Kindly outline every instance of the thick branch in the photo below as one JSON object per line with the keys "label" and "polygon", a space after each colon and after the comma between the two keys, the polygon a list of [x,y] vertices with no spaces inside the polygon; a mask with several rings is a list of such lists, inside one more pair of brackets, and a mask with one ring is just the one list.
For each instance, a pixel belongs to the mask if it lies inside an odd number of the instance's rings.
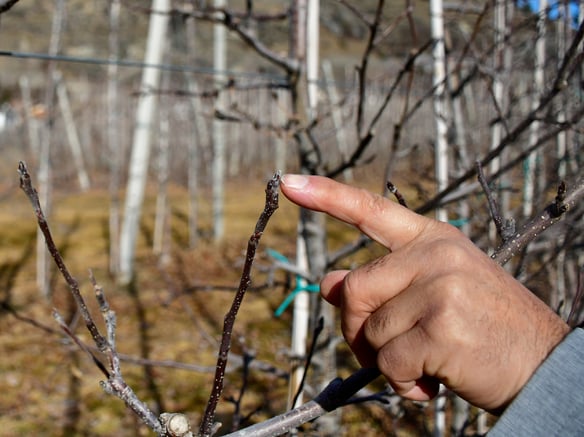
{"label": "thick branch", "polygon": [[344,380],[338,378],[332,381],[316,398],[297,408],[263,422],[227,435],[229,437],[270,437],[282,435],[300,426],[325,414],[349,403],[351,399],[359,390],[367,385],[381,375],[378,369],[365,368],[358,371]]}
{"label": "thick branch", "polygon": [[503,265],[516,254],[520,252],[532,241],[540,234],[549,227],[560,220],[564,214],[573,209],[577,202],[582,200],[584,196],[584,177],[581,177],[573,186],[572,188],[565,191],[565,186],[561,183],[556,199],[550,204],[539,214],[526,224],[522,228],[514,237],[510,239],[497,249],[491,256],[498,264]]}

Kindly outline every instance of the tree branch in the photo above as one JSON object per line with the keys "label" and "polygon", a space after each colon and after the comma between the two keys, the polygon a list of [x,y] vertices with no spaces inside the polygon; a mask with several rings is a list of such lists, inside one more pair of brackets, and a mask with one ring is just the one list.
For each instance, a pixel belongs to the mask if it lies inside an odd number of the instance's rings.
{"label": "tree branch", "polygon": [[0,14],[5,12],[11,9],[19,0],[0,0]]}
{"label": "tree branch", "polygon": [[561,183],[558,189],[558,194],[555,200],[546,207],[541,213],[536,215],[532,220],[525,224],[517,234],[498,248],[491,256],[498,264],[502,265],[522,250],[541,233],[549,227],[560,220],[562,216],[574,208],[577,202],[582,200],[584,196],[584,177],[581,177],[573,186],[573,188],[566,190],[564,183]]}
{"label": "tree branch", "polygon": [[206,407],[200,427],[199,434],[202,437],[210,437],[213,433],[215,425],[214,421],[215,411],[223,390],[225,374],[233,329],[236,317],[246,292],[251,282],[251,270],[259,242],[269,220],[271,216],[278,207],[280,176],[277,172],[267,184],[265,206],[256,224],[254,232],[251,236],[248,243],[245,262],[241,276],[240,284],[235,296],[231,307],[224,319],[223,332],[217,363],[213,387],[209,400]]}
{"label": "tree branch", "polygon": [[[25,163],[21,161],[18,168],[20,179],[20,186],[30,201],[36,214],[39,227],[44,236],[48,250],[65,280],[95,344],[100,352],[104,354],[108,361],[109,370],[80,339],[72,331],[55,309],[53,315],[64,332],[84,351],[89,354],[96,365],[107,379],[99,383],[105,392],[119,398],[149,427],[160,436],[174,435],[182,437],[188,437],[189,433],[178,434],[171,430],[182,422],[177,419],[163,423],[148,407],[144,402],[140,401],[135,393],[122,377],[120,362],[115,343],[116,316],[109,306],[102,289],[95,281],[91,274],[90,277],[94,287],[95,295],[106,326],[107,333],[105,337],[100,333],[94,321],[80,292],[78,283],[70,273],[64,261],[55,244],[49,227],[40,204],[37,191],[32,185],[31,178]],[[178,429],[183,429],[179,425]]]}

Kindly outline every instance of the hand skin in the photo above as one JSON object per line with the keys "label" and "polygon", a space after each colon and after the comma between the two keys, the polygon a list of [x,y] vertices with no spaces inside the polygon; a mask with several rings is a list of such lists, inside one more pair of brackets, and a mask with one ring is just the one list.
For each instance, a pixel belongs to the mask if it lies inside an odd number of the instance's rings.
{"label": "hand skin", "polygon": [[321,177],[312,176],[284,175],[281,190],[289,200],[303,207],[322,212],[354,226],[389,250],[388,254],[368,264],[351,271],[331,271],[321,281],[321,294],[328,302],[340,308],[342,330],[346,341],[363,367],[378,367],[398,394],[413,400],[428,400],[437,395],[440,382],[471,403],[496,414],[507,406],[550,352],[569,333],[569,327],[548,307],[492,260],[454,227],[419,215],[386,198]]}

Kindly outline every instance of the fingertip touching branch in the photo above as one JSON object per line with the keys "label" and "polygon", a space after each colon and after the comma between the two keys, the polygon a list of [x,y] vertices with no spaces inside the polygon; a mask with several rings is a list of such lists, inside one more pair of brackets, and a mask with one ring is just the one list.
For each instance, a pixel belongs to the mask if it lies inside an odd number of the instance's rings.
{"label": "fingertip touching branch", "polygon": [[234,323],[245,294],[251,282],[251,271],[259,242],[270,218],[278,207],[279,197],[279,188],[281,176],[278,171],[268,183],[266,189],[265,206],[256,224],[254,231],[249,240],[239,286],[231,306],[224,319],[222,339],[217,361],[213,387],[212,391],[203,416],[199,431],[199,436],[204,437],[212,436],[216,427],[214,421],[215,411],[223,390],[226,366],[230,349]]}

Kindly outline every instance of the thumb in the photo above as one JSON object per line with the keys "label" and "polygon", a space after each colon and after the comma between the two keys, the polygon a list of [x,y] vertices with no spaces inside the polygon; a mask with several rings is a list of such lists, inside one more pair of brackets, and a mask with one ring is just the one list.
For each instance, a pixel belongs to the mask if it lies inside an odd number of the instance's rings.
{"label": "thumb", "polygon": [[340,307],[342,298],[341,296],[341,292],[345,276],[351,271],[347,270],[338,270],[336,271],[332,271],[326,274],[321,281],[320,286],[320,292],[323,298],[328,302],[336,307]]}

